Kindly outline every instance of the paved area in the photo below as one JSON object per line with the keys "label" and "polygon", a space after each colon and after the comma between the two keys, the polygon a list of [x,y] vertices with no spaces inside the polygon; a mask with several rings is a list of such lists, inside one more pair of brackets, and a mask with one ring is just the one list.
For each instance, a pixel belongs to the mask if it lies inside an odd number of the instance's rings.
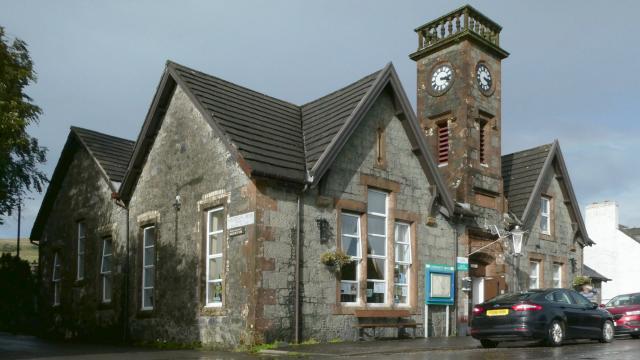
{"label": "paved area", "polygon": [[581,359],[638,360],[640,352],[640,341],[629,338],[620,338],[611,344],[603,344],[585,341],[571,342],[559,348],[549,348],[530,343],[507,343],[496,349],[482,349],[478,342],[468,337],[438,338],[402,340],[382,340],[352,343],[343,343],[294,346],[285,346],[275,350],[260,354],[233,352],[190,350],[159,350],[133,347],[51,342],[27,336],[16,336],[0,333],[0,359],[49,359],[127,360],[134,359],[148,360],[183,359],[221,360],[248,360],[282,358],[325,359],[337,359],[346,358],[374,360],[381,359],[387,360],[391,357],[398,359],[418,360],[481,359],[493,360],[510,359]]}

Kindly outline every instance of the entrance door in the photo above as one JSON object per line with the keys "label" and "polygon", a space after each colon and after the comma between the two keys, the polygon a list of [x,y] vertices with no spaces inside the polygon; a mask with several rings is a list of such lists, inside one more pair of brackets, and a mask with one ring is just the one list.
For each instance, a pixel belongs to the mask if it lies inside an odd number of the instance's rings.
{"label": "entrance door", "polygon": [[484,296],[485,300],[488,300],[498,296],[499,292],[499,282],[497,278],[489,277],[488,277],[484,279]]}

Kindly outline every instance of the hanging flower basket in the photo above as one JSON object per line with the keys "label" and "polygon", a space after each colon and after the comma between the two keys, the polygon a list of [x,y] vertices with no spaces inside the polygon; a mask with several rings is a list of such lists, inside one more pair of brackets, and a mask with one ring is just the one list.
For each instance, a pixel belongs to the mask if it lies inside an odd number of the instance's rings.
{"label": "hanging flower basket", "polygon": [[335,273],[340,272],[342,267],[352,261],[350,256],[346,255],[345,253],[340,250],[336,250],[334,251],[330,251],[322,254],[320,261],[327,266],[331,268]]}

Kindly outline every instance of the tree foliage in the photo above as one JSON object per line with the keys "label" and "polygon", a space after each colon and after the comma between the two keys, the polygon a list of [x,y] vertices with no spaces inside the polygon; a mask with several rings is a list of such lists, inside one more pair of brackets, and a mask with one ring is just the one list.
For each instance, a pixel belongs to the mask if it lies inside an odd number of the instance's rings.
{"label": "tree foliage", "polygon": [[41,192],[47,180],[45,174],[38,169],[38,165],[45,162],[46,148],[40,146],[37,139],[30,136],[27,132],[28,125],[37,123],[41,110],[24,91],[29,84],[36,81],[36,75],[25,42],[19,39],[14,39],[11,43],[5,36],[4,28],[0,26],[0,224],[2,224],[2,216],[10,215],[26,192],[33,191]]}
{"label": "tree foliage", "polygon": [[7,253],[3,253],[0,257],[0,331],[6,331],[24,333],[29,333],[35,330],[34,326],[36,319],[36,299],[37,293],[36,278],[32,273],[28,262],[17,257]]}

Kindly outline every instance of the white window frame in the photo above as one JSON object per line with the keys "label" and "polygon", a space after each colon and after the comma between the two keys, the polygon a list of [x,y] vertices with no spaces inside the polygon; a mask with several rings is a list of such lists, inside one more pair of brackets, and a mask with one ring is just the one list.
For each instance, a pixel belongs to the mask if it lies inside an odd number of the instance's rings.
{"label": "white window frame", "polygon": [[[100,267],[100,271],[102,287],[102,303],[111,303],[112,287],[112,278],[111,278],[113,263],[113,242],[111,236],[103,238],[102,254]],[[110,265],[109,269],[105,271],[105,261],[108,257],[110,261]],[[106,247],[107,243],[110,243],[110,251],[108,254],[106,251]],[[106,295],[107,293],[106,289],[108,285],[110,295],[107,299]]]}
{"label": "white window frame", "polygon": [[357,239],[357,256],[351,256],[351,260],[356,262],[355,267],[356,280],[340,280],[342,289],[342,283],[349,284],[356,284],[356,295],[355,297],[356,301],[352,302],[344,302],[340,299],[342,304],[360,304],[360,285],[359,287],[360,279],[360,268],[362,257],[362,252],[361,248],[362,244],[361,237],[361,230],[360,215],[358,214],[344,212],[340,214],[343,217],[352,217],[356,219],[357,225],[357,232],[355,236],[350,234],[346,234],[341,230],[341,247],[344,252],[344,244],[342,241],[342,237],[346,237],[353,238]]}
{"label": "white window frame", "polygon": [[[551,234],[551,198],[543,196],[541,197],[540,216],[540,230],[542,234],[549,235]],[[544,204],[546,204],[546,213],[544,210]],[[543,226],[543,225],[546,225],[546,231]]]}
{"label": "white window frame", "polygon": [[53,293],[53,306],[60,306],[61,286],[61,265],[59,256],[59,252],[56,251],[54,254],[53,269],[52,273]]}
{"label": "white window frame", "polygon": [[[152,269],[155,273],[156,259],[157,261],[156,250],[157,237],[154,233],[154,242],[152,246],[147,246],[147,230],[152,229],[151,231],[156,231],[156,225],[151,225],[143,228],[142,256],[142,274],[141,281],[142,279],[141,288],[141,309],[146,311],[147,310],[153,310],[155,302],[155,300],[153,296],[155,291],[154,288],[157,281],[154,273],[154,282],[153,286],[146,286],[146,269]],[[152,265],[146,265],[146,248],[153,248],[154,261]],[[145,291],[151,291],[152,293],[151,299],[152,304],[149,306],[145,306]]]}
{"label": "white window frame", "polygon": [[82,220],[77,223],[77,275],[76,280],[79,281],[84,279],[85,275],[85,267],[86,233],[86,225]]}
{"label": "white window frame", "polygon": [[385,237],[385,256],[367,254],[367,258],[376,259],[382,259],[384,262],[384,280],[372,279],[366,278],[366,283],[370,282],[374,283],[374,289],[375,287],[375,283],[384,283],[384,295],[383,302],[379,303],[370,303],[366,302],[367,297],[365,293],[365,302],[370,306],[385,306],[388,302],[389,296],[387,286],[387,281],[389,277],[387,269],[388,268],[387,264],[389,256],[387,249],[387,245],[389,240],[388,232],[388,211],[389,193],[382,191],[369,188],[367,193],[377,193],[385,196],[385,213],[377,213],[369,210],[369,206],[367,207],[368,223],[369,225],[369,220],[372,216],[384,218],[385,230],[385,234],[380,234],[370,233],[368,228],[367,231],[367,242],[372,236]]}
{"label": "white window frame", "polygon": [[530,280],[529,289],[539,289],[540,287],[540,262],[538,261],[530,260],[530,269],[529,278]]}
{"label": "white window frame", "polygon": [[553,287],[556,288],[562,288],[562,269],[563,265],[558,263],[554,263],[553,266]]}
{"label": "white window frame", "polygon": [[[209,284],[219,283],[223,287],[223,279],[218,279],[210,280],[210,260],[217,259],[222,262],[223,260],[223,250],[220,248],[221,253],[210,254],[210,243],[209,239],[210,235],[219,235],[223,238],[224,228],[223,222],[220,225],[220,229],[215,230],[211,230],[210,215],[215,212],[222,212],[222,218],[224,223],[224,207],[217,207],[207,211],[206,216],[206,258],[205,297],[205,307],[222,307],[222,301],[209,301]],[[222,271],[224,271],[224,266],[222,266]]]}
{"label": "white window frame", "polygon": [[[397,287],[406,288],[406,302],[402,302],[394,303],[398,305],[409,305],[410,300],[411,296],[410,285],[411,280],[412,260],[411,237],[411,224],[406,222],[396,221],[394,226],[395,236],[394,246],[395,256],[395,264],[400,265],[407,266],[407,270],[406,283],[404,284],[395,283],[395,275],[394,278],[394,284],[393,291],[395,297],[395,292]],[[406,245],[408,250],[407,254],[408,256],[408,261],[404,261],[398,260],[398,245]],[[400,226],[406,227],[406,239],[400,239],[398,235],[399,234],[398,229]]]}

